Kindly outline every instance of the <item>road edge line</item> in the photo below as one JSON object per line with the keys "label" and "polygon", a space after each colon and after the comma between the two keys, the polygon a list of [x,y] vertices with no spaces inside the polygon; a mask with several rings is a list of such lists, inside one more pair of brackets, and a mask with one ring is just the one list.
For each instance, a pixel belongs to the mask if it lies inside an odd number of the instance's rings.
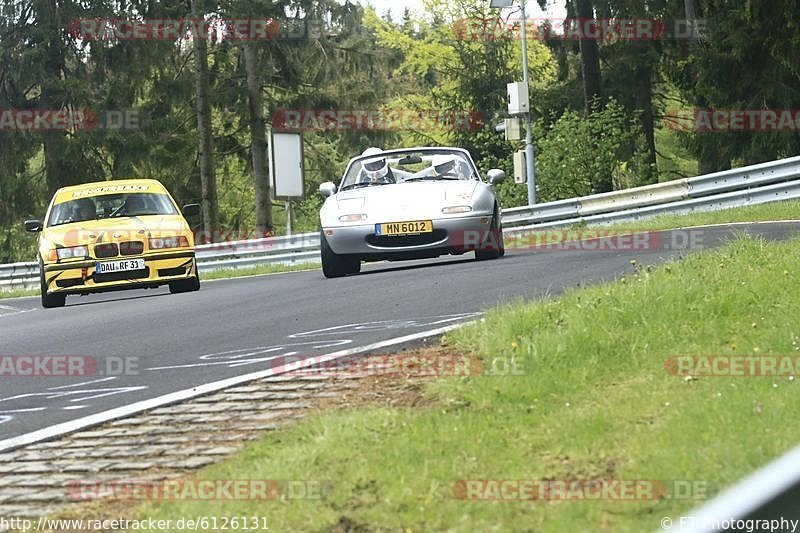
{"label": "road edge line", "polygon": [[255,380],[280,375],[315,365],[322,358],[333,360],[343,357],[439,335],[474,322],[474,320],[468,321],[381,341],[370,344],[308,358],[293,364],[291,370],[272,368],[229,378],[178,391],[98,413],[0,441],[0,453],[6,453],[33,444],[63,436],[111,421],[125,418],[149,410],[174,404]]}

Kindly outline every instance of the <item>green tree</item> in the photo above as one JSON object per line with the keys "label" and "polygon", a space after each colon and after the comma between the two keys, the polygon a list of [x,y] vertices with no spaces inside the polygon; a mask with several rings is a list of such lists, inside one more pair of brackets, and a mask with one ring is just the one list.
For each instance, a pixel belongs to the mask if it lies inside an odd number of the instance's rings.
{"label": "green tree", "polygon": [[[611,187],[603,181],[613,175],[626,186],[640,185],[633,178],[645,163],[644,150],[642,146],[632,156],[627,153],[628,147],[642,139],[639,125],[634,117],[630,117],[626,110],[611,98],[602,106],[592,105],[593,111],[585,118],[578,111],[568,110],[544,134],[538,144],[540,155],[538,159],[538,193],[544,202],[608,191]],[[628,160],[634,162],[629,167]]]}

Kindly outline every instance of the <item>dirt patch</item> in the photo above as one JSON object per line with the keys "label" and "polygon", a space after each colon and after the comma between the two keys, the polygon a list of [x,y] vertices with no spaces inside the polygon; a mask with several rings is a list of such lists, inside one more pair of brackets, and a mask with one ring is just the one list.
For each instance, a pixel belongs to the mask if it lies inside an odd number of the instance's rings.
{"label": "dirt patch", "polygon": [[449,348],[438,346],[425,348],[413,348],[389,355],[379,354],[370,354],[354,357],[335,366],[331,365],[326,368],[313,368],[309,371],[323,376],[326,372],[337,377],[333,379],[349,380],[349,385],[339,396],[322,399],[318,402],[317,411],[336,409],[356,409],[368,406],[409,407],[431,407],[437,404],[436,398],[426,393],[425,384],[435,380],[457,376],[473,375],[483,369],[481,361],[476,357],[456,354]]}

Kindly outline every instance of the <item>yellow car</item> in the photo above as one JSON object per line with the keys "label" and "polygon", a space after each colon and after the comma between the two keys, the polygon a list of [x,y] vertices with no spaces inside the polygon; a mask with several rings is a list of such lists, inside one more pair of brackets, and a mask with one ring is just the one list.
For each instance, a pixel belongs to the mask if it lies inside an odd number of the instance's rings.
{"label": "yellow car", "polygon": [[39,257],[42,306],[47,308],[60,307],[65,304],[67,294],[82,294],[132,288],[155,287],[168,283],[171,293],[195,291],[201,286],[195,257],[194,238],[185,217],[199,214],[199,204],[184,205],[182,212],[164,186],[156,180],[135,179],[99,182],[61,188],[55,194],[47,210],[44,221],[30,220],[25,222],[25,230],[39,233]]}

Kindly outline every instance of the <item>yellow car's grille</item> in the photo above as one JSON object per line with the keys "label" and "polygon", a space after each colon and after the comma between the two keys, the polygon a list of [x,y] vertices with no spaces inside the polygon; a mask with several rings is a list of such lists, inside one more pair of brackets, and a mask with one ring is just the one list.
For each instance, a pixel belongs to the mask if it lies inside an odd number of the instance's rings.
{"label": "yellow car's grille", "polygon": [[119,250],[122,255],[137,255],[143,252],[143,241],[127,241],[119,243]]}
{"label": "yellow car's grille", "polygon": [[114,257],[118,255],[118,247],[116,243],[102,243],[104,244],[99,244],[94,247],[95,255],[98,258],[103,258]]}

